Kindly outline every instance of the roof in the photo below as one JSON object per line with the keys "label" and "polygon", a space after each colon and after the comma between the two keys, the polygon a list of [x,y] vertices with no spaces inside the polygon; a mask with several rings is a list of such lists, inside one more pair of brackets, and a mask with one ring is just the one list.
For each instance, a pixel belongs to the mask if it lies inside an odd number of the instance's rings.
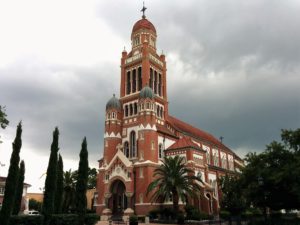
{"label": "roof", "polygon": [[141,29],[145,29],[150,30],[154,32],[156,35],[156,30],[154,26],[150,21],[145,18],[143,18],[141,19],[135,23],[133,27],[132,32],[133,33]]}
{"label": "roof", "polygon": [[198,149],[200,149],[198,145],[191,140],[191,138],[184,136],[181,138],[169,147],[167,150],[174,149],[180,149],[190,147]]}
{"label": "roof", "polygon": [[225,149],[233,153],[238,159],[243,160],[238,156],[230,149],[222,143],[216,138],[212,135],[204,131],[182,121],[176,118],[169,115],[168,118],[168,122],[173,125],[175,129],[176,129],[184,134],[197,138],[201,140],[206,141],[214,145],[219,148]]}
{"label": "roof", "polygon": [[106,110],[111,109],[116,109],[120,110],[121,109],[121,105],[119,99],[115,97],[115,95],[113,95],[113,97],[107,102],[106,106]]}
{"label": "roof", "polygon": [[154,94],[152,89],[148,86],[148,85],[144,87],[140,92],[139,97],[144,99],[148,98],[152,99],[154,98]]}

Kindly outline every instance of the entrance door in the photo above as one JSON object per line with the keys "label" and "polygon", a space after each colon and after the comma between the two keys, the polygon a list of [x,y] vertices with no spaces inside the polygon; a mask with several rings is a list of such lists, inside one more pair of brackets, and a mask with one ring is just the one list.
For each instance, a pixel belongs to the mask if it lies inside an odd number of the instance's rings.
{"label": "entrance door", "polygon": [[123,182],[119,180],[115,180],[117,181],[114,181],[111,187],[112,197],[112,211],[113,215],[121,215],[127,207],[127,199],[125,194],[126,188]]}

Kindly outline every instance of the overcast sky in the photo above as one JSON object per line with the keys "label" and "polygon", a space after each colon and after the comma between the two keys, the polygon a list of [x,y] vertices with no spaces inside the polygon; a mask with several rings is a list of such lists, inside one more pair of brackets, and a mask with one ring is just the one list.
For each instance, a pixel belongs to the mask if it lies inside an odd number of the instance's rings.
{"label": "overcast sky", "polygon": [[[294,0],[277,1],[271,0],[253,0],[249,1],[231,0],[212,1],[208,0],[172,0],[166,1],[148,0],[146,15],[156,28],[158,36],[158,53],[164,52],[167,60],[167,71],[169,106],[170,114],[210,133],[217,137],[223,136],[225,144],[242,157],[249,151],[262,151],[271,140],[280,140],[280,128],[293,129],[300,127],[300,1]],[[130,51],[130,37],[133,24],[141,18],[142,0],[89,1],[60,0],[42,1],[38,0],[12,1],[0,1],[0,105],[5,106],[10,124],[5,130],[0,130],[1,138],[4,143],[0,144],[0,161],[7,165],[0,168],[0,176],[6,176],[12,149],[11,144],[15,136],[16,126],[21,119],[23,127],[21,158],[25,160],[26,168],[26,181],[34,186],[29,191],[38,191],[44,185],[44,177],[39,177],[46,171],[53,130],[58,125],[60,132],[60,152],[64,158],[65,170],[77,168],[82,138],[87,136],[90,167],[96,167],[98,159],[102,158],[105,104],[113,93],[119,94],[121,51],[125,48]]]}

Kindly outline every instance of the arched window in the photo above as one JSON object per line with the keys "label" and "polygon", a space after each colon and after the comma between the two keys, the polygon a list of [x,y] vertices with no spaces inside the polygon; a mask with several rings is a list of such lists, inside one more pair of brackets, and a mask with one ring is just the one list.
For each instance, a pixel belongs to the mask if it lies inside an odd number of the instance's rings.
{"label": "arched window", "polygon": [[130,111],[129,109],[130,113],[129,113],[131,117],[133,114],[133,105],[131,103],[129,106]]}
{"label": "arched window", "polygon": [[162,77],[160,73],[159,74],[158,87],[158,92],[159,96],[162,96],[162,90],[161,92],[162,84]]}
{"label": "arched window", "polygon": [[142,88],[142,68],[140,67],[138,67],[138,90],[139,92]]}
{"label": "arched window", "polygon": [[160,115],[160,106],[157,106],[156,110],[157,108],[156,112],[157,111],[156,113],[158,118]]}
{"label": "arched window", "polygon": [[125,117],[128,117],[128,105],[126,105],[125,108]]}
{"label": "arched window", "polygon": [[149,86],[153,91],[153,70],[154,69],[150,68],[150,75],[149,82]]}
{"label": "arched window", "polygon": [[138,114],[137,113],[137,103],[134,103],[134,115]]}
{"label": "arched window", "polygon": [[127,83],[126,81],[127,85],[126,90],[126,94],[130,94],[131,90],[131,81],[130,76],[131,78],[130,73],[130,71],[128,71],[127,74]]}
{"label": "arched window", "polygon": [[129,144],[130,143],[126,142],[124,144],[124,154],[128,159],[129,157]]}
{"label": "arched window", "polygon": [[157,94],[157,73],[155,70],[154,75],[154,93]]}
{"label": "arched window", "polygon": [[136,157],[136,135],[134,131],[131,131],[130,136],[130,157]]}
{"label": "arched window", "polygon": [[163,118],[163,108],[161,106],[160,111],[160,117]]}
{"label": "arched window", "polygon": [[207,164],[210,164],[211,161],[210,156],[210,151],[208,148],[206,154]]}
{"label": "arched window", "polygon": [[132,92],[135,93],[136,91],[136,69],[133,70],[132,79]]}
{"label": "arched window", "polygon": [[163,145],[161,144],[159,144],[159,158],[163,158]]}

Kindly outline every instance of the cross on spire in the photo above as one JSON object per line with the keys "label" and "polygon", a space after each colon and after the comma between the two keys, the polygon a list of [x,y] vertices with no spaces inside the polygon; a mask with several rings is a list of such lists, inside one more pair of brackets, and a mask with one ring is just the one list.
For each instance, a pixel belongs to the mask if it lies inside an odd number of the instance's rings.
{"label": "cross on spire", "polygon": [[147,9],[144,4],[144,1],[143,4],[143,9],[142,7],[141,12],[143,12],[143,14],[142,18],[146,18],[145,13],[146,9]]}

